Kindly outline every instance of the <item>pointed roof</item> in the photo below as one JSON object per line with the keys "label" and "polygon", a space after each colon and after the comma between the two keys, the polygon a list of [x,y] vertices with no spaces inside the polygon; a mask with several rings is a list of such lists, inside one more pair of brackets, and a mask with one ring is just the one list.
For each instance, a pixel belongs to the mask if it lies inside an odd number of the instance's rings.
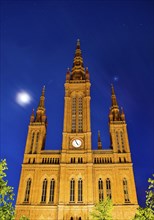
{"label": "pointed roof", "polygon": [[119,121],[121,120],[120,115],[119,107],[117,101],[113,85],[111,85],[111,104],[109,116],[109,120],[110,122],[113,121]]}
{"label": "pointed roof", "polygon": [[74,60],[73,60],[72,75],[76,75],[78,79],[79,78],[83,78],[83,75],[85,75],[85,70],[84,68],[82,55],[80,47],[80,41],[78,38],[75,52]]}
{"label": "pointed roof", "polygon": [[36,114],[35,122],[46,122],[46,117],[45,110],[46,112],[45,105],[45,86],[43,86],[42,91],[42,95],[41,93],[39,104],[37,109]]}
{"label": "pointed roof", "polygon": [[32,110],[32,113],[30,117],[30,122],[34,122],[35,116],[34,111],[34,107]]}
{"label": "pointed roof", "polygon": [[45,109],[45,86],[43,86],[42,91],[42,93],[40,97],[40,103],[39,101],[38,109],[43,109],[41,108]]}
{"label": "pointed roof", "polygon": [[114,89],[113,84],[111,84],[111,107],[114,108],[119,108],[116,97]]}

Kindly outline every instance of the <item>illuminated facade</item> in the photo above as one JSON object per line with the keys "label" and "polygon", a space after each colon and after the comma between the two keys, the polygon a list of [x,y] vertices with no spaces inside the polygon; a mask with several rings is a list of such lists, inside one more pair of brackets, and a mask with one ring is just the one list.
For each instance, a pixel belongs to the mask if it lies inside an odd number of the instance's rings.
{"label": "illuminated facade", "polygon": [[113,85],[111,89],[111,105],[109,115],[109,130],[111,142],[110,149],[106,150],[102,149],[102,145],[100,137],[100,133],[98,133],[98,150],[92,150],[91,141],[90,103],[90,81],[88,68],[84,69],[80,46],[80,42],[78,40],[74,58],[72,70],[66,72],[65,93],[64,118],[62,148],[58,150],[44,150],[46,136],[47,120],[45,109],[45,88],[43,88],[36,114],[33,110],[30,120],[20,180],[16,205],[16,220],[19,220],[20,216],[24,215],[30,218],[30,220],[89,220],[89,213],[94,205],[108,196],[112,199],[114,205],[113,212],[113,218],[117,220],[129,220],[133,217],[138,205],[131,157],[124,111],[119,109]]}

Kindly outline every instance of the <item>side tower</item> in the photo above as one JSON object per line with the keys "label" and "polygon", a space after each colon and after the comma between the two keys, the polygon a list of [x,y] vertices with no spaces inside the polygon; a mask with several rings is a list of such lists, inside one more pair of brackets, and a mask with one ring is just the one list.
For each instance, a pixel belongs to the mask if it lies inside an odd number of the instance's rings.
{"label": "side tower", "polygon": [[130,148],[129,143],[127,130],[127,126],[123,109],[121,107],[121,111],[120,111],[114,90],[113,84],[111,87],[111,105],[109,115],[109,126],[110,138],[111,142],[110,146],[113,152],[113,159],[115,166],[114,170],[115,170],[113,186],[114,190],[114,196],[113,201],[116,206],[114,206],[114,210],[113,215],[115,219],[132,219],[135,213],[135,211],[138,206],[136,191],[135,183],[134,179],[133,166],[131,158]]}
{"label": "side tower", "polygon": [[[30,118],[30,123],[29,125],[27,139],[25,149],[24,160],[25,164],[27,162],[32,162],[31,159],[31,155],[35,155],[39,153],[43,150],[44,150],[46,135],[47,123],[47,119],[45,111],[46,111],[45,106],[45,85],[42,90],[42,95],[41,93],[39,104],[36,113],[36,117],[33,108],[32,114]],[[32,156],[33,160],[34,158],[33,162],[35,162],[35,156]]]}

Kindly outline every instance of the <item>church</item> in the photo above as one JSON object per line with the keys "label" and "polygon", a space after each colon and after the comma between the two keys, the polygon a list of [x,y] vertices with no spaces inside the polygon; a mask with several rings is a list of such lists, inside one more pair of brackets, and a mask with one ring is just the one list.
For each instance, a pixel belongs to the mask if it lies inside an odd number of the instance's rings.
{"label": "church", "polygon": [[93,150],[91,138],[90,93],[90,89],[91,85],[89,72],[88,68],[84,68],[82,56],[79,39],[77,42],[72,69],[67,71],[65,84],[64,113],[62,139],[62,144],[61,149],[55,150],[46,150],[45,145],[47,126],[47,118],[45,106],[45,87],[43,87],[37,110],[31,114],[26,143],[16,204],[16,220],[19,220],[22,215],[26,216],[31,220],[90,220],[90,213],[95,204],[108,197],[112,200],[113,206],[112,215],[114,220],[131,220],[135,213],[138,206],[134,176],[125,115],[123,109],[119,108],[116,95],[113,86],[111,86],[111,104],[108,117],[109,121],[110,149],[103,149],[99,131],[98,134],[98,146],[97,150]]}

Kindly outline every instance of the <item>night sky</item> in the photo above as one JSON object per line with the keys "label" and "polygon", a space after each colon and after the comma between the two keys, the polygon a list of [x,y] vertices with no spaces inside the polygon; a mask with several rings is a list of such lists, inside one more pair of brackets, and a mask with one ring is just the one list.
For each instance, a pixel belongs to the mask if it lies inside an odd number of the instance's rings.
{"label": "night sky", "polygon": [[[9,168],[7,174],[8,184],[14,187],[15,194],[17,194],[19,180],[30,116],[33,108],[37,108],[43,85],[46,85],[46,111],[48,119],[48,125],[46,145],[46,149],[61,149],[63,124],[64,96],[64,85],[67,68],[72,67],[77,38],[80,38],[82,54],[84,62],[84,67],[88,66],[90,74],[91,85],[91,118],[92,140],[93,149],[97,149],[97,133],[100,129],[103,148],[108,148],[110,143],[109,138],[108,118],[109,108],[111,104],[111,83],[113,83],[115,88],[118,104],[124,108],[128,130],[129,139],[134,169],[139,204],[144,207],[145,201],[145,191],[148,185],[147,179],[154,173],[154,63],[153,65],[154,57],[154,4],[152,0],[138,1],[72,1],[74,0],[56,1],[13,1],[1,0],[1,45],[0,106],[0,150],[1,158],[6,158]],[[24,106],[16,102],[16,95],[23,90],[31,96],[31,101]]]}

